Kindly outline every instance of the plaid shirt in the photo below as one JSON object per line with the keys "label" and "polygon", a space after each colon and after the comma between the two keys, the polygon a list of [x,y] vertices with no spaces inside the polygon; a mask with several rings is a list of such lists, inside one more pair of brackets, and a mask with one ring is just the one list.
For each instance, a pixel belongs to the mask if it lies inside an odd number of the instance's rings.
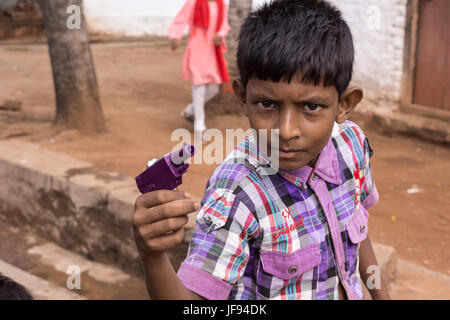
{"label": "plaid shirt", "polygon": [[230,153],[209,179],[199,210],[187,257],[178,270],[178,277],[188,289],[208,299],[338,299],[338,286],[341,282],[349,299],[363,299],[358,267],[359,263],[358,246],[367,236],[368,208],[378,201],[378,193],[372,178],[369,160],[373,153],[363,132],[355,123],[347,121],[341,125],[335,124],[331,138],[320,154],[314,169],[308,166],[290,172],[281,170],[274,174],[267,174],[270,163],[268,157],[257,153],[257,144],[253,137],[249,137]]}

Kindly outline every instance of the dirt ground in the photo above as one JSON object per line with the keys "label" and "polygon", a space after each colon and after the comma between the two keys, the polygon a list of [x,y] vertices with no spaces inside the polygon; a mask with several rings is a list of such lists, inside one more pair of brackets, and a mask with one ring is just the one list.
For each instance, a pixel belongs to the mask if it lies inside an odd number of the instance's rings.
{"label": "dirt ground", "polygon": [[[147,161],[167,153],[178,141],[171,141],[171,132],[178,128],[186,128],[192,133],[192,125],[179,117],[179,113],[190,101],[190,84],[181,80],[180,69],[183,50],[172,53],[168,47],[158,42],[138,42],[134,43],[96,43],[92,47],[101,94],[101,100],[109,132],[94,137],[82,136],[75,131],[59,131],[51,128],[55,107],[51,70],[47,47],[43,45],[21,45],[0,43],[0,104],[6,100],[21,102],[21,111],[0,111],[0,139],[20,138],[38,143],[50,149],[67,153],[77,158],[86,160],[103,169],[122,173],[134,177],[144,169]],[[372,162],[374,177],[381,198],[377,205],[370,210],[370,236],[372,240],[393,246],[401,258],[450,275],[450,251],[448,247],[450,243],[449,211],[450,205],[450,150],[445,147],[408,137],[383,135],[363,121],[361,125],[369,137],[375,153]],[[184,178],[183,189],[200,198],[208,178],[217,165],[193,164]],[[243,115],[225,115],[215,116],[210,110],[207,115],[207,126],[223,131],[227,128],[248,128],[248,122]]]}

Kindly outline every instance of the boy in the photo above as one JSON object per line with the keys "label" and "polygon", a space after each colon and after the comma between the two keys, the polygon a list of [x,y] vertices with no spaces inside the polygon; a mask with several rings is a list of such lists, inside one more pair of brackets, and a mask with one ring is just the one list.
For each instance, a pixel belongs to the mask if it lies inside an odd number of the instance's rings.
{"label": "boy", "polygon": [[[372,177],[369,161],[372,151],[361,129],[347,119],[364,95],[359,87],[348,87],[352,73],[354,51],[351,33],[340,12],[326,1],[306,0],[281,0],[268,3],[249,15],[241,29],[237,54],[240,79],[233,82],[233,88],[253,129],[278,130],[279,147],[267,140],[267,150],[279,152],[278,173],[270,172],[272,164],[268,156],[258,152],[258,141],[250,137],[237,147],[215,171],[208,182],[201,204],[195,204],[184,192],[163,190],[142,195],[137,199],[134,217],[135,238],[139,252],[143,260],[150,297],[157,299],[363,299],[361,282],[368,283],[370,266],[378,267],[367,232],[368,209],[379,199]],[[186,213],[198,208],[197,221],[187,256],[176,275],[164,251],[182,242]],[[380,279],[378,288],[368,287],[373,299],[390,299],[384,282]]]}

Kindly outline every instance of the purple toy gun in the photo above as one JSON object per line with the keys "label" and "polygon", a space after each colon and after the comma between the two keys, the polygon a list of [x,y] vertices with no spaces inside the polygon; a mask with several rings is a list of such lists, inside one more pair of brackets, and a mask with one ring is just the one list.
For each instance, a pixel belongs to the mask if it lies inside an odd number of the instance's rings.
{"label": "purple toy gun", "polygon": [[154,159],[148,162],[147,169],[135,178],[138,188],[141,193],[146,193],[152,191],[163,189],[172,190],[182,183],[182,175],[187,171],[189,164],[183,162],[192,157],[196,151],[194,146],[184,142],[182,149],[167,154],[163,157],[159,159]]}

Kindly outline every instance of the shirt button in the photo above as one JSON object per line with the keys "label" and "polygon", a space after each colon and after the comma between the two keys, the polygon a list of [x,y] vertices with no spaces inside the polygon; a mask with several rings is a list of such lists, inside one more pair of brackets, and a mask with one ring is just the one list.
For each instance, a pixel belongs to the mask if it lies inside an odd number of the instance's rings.
{"label": "shirt button", "polygon": [[317,175],[314,173],[312,176],[311,180],[314,181],[316,180]]}
{"label": "shirt button", "polygon": [[297,272],[298,269],[297,266],[293,265],[295,266],[288,267],[290,268],[288,270],[289,274],[293,274]]}
{"label": "shirt button", "polygon": [[360,232],[363,233],[366,227],[365,224],[362,224],[360,228]]}

